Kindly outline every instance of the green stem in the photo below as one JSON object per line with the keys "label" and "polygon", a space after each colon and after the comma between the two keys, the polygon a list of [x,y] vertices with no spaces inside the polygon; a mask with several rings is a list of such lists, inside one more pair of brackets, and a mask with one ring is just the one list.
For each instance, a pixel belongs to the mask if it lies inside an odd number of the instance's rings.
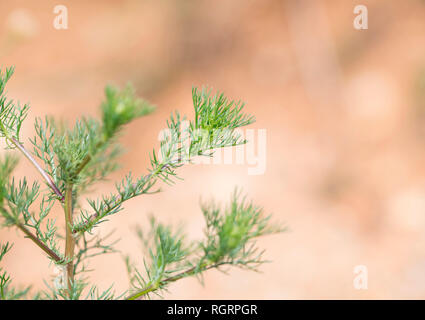
{"label": "green stem", "polygon": [[[75,174],[75,176],[78,176],[81,172],[92,159],[92,155],[88,154],[87,154],[83,160],[77,168]],[[104,139],[98,143],[97,144],[95,148],[95,150],[99,150],[107,141],[104,137]]]}
{"label": "green stem", "polygon": [[152,284],[148,286],[133,294],[126,298],[126,300],[136,300],[145,295],[160,288],[168,283],[177,281],[188,276],[191,276],[197,273],[203,272],[209,270],[209,269],[219,267],[227,262],[220,262],[213,264],[209,265],[205,263],[199,267],[193,267],[174,276],[163,280],[156,284]]}
{"label": "green stem", "polygon": [[70,294],[72,285],[74,281],[74,275],[73,260],[74,256],[75,240],[72,232],[73,218],[73,201],[72,192],[73,188],[72,184],[68,184],[66,188],[65,197],[65,204],[64,209],[65,213],[66,233],[65,255],[65,259],[70,260],[67,264],[67,276],[68,290]]}

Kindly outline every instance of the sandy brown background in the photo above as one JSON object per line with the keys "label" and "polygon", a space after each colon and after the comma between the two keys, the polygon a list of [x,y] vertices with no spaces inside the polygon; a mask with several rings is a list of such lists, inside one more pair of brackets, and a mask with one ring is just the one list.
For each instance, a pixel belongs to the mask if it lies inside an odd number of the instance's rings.
{"label": "sandy brown background", "polygon": [[[113,190],[113,183],[130,170],[138,175],[146,172],[148,153],[158,143],[157,136],[170,112],[176,109],[191,115],[191,86],[209,85],[247,103],[247,110],[258,118],[252,128],[267,129],[267,169],[264,175],[252,176],[247,174],[248,165],[204,165],[185,167],[179,171],[185,180],[157,195],[141,197],[128,202],[124,212],[103,225],[102,233],[116,228],[116,236],[123,238],[117,247],[140,263],[142,257],[132,226],[146,223],[148,213],[154,213],[163,222],[184,223],[191,238],[202,236],[203,220],[198,204],[201,197],[227,201],[234,187],[239,186],[277,220],[288,223],[291,232],[262,239],[259,244],[267,249],[266,258],[274,262],[263,266],[261,274],[231,269],[229,277],[214,270],[205,275],[205,288],[192,278],[173,284],[164,298],[190,299],[213,298],[221,299],[374,298],[425,298],[425,2],[417,0],[401,1],[360,1],[369,8],[369,29],[361,31],[353,29],[354,7],[359,1],[340,0],[317,1],[241,0],[199,1],[155,0],[97,1],[1,0],[0,5],[0,66],[16,65],[16,73],[8,87],[9,96],[31,104],[32,108],[22,135],[27,138],[34,134],[31,123],[36,116],[52,115],[72,121],[83,115],[97,116],[105,83],[123,85],[131,80],[140,95],[158,105],[157,112],[128,126],[122,140],[127,152],[123,157],[123,168],[91,193],[91,197]],[[0,242],[14,241],[14,249],[5,259],[4,265],[18,284],[33,284],[35,289],[44,288],[43,279],[51,279],[53,268],[39,250],[16,230],[0,230]],[[93,259],[91,279],[103,289],[114,283],[118,291],[128,288],[125,267],[119,254]],[[69,29],[60,31],[53,28],[53,7],[58,4],[67,5],[69,12]],[[355,290],[353,286],[355,265],[368,266],[368,290]],[[23,160],[15,174],[33,179],[39,176]],[[55,211],[60,221],[62,214],[58,206]]]}

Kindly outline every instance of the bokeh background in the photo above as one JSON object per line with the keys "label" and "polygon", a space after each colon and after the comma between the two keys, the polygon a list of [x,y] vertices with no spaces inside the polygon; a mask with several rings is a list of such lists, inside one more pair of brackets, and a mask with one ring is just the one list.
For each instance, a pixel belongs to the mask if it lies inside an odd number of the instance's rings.
{"label": "bokeh background", "polygon": [[[165,186],[163,193],[130,200],[124,213],[114,216],[102,226],[105,233],[115,229],[115,236],[123,238],[116,247],[140,263],[143,255],[133,230],[136,223],[144,227],[151,212],[161,221],[178,224],[183,222],[191,238],[202,237],[203,220],[198,200],[212,198],[226,202],[235,186],[240,186],[258,204],[290,227],[290,232],[261,239],[258,244],[267,249],[265,257],[273,262],[262,266],[260,274],[232,269],[229,276],[216,271],[206,273],[204,287],[195,279],[186,279],[172,285],[164,298],[187,299],[312,299],[425,298],[425,2],[417,0],[402,1],[298,0],[221,0],[211,1],[143,0],[101,1],[1,0],[0,5],[0,63],[2,67],[16,65],[16,73],[8,87],[9,96],[32,105],[23,133],[25,140],[34,134],[31,123],[36,116],[52,115],[72,121],[83,115],[98,116],[105,83],[123,85],[131,81],[141,95],[159,107],[155,113],[128,126],[121,140],[127,150],[122,169],[91,192],[91,197],[113,191],[113,182],[131,170],[136,175],[144,174],[149,161],[148,154],[158,143],[158,135],[171,111],[177,109],[191,116],[191,86],[208,85],[248,104],[246,108],[258,118],[252,129],[267,129],[267,169],[264,175],[247,175],[248,165],[195,165],[180,169],[183,180],[173,187]],[[14,241],[14,248],[3,262],[17,284],[32,284],[35,289],[44,288],[43,279],[51,280],[54,268],[37,248],[16,230],[0,230],[0,241]],[[103,289],[114,283],[117,291],[126,290],[128,282],[125,266],[119,253],[93,259],[91,266],[97,270],[89,275]],[[359,4],[367,5],[369,15],[369,30],[357,30],[353,28],[354,7]],[[54,5],[67,5],[69,17],[69,30],[53,29]],[[354,269],[358,264],[368,267],[368,290],[357,290],[353,287]],[[37,173],[23,160],[15,175],[38,179]],[[58,219],[63,218],[59,208],[55,208]]]}

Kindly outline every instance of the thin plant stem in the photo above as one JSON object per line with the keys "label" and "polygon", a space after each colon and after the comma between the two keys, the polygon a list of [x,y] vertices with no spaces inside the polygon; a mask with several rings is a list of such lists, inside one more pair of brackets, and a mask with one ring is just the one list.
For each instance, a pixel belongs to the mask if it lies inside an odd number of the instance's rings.
{"label": "thin plant stem", "polygon": [[[183,160],[180,158],[168,163],[166,163],[160,166],[154,171],[146,175],[145,175],[144,179],[147,183],[150,179],[152,179],[157,175],[163,170],[169,167],[175,165],[177,165]],[[99,217],[99,213],[95,213],[91,214],[87,220],[85,222],[85,226],[92,222],[97,220]],[[109,212],[115,209],[119,206],[124,202],[119,195],[116,198],[116,202],[113,206],[109,208]],[[78,230],[73,230],[73,234],[74,232],[75,234],[79,232]],[[85,227],[83,225],[80,229]]]}
{"label": "thin plant stem", "polygon": [[[92,155],[88,154],[86,156],[78,167],[75,174],[76,176],[80,174],[81,172],[85,167],[92,159]],[[103,140],[97,144],[95,148],[97,150],[103,146],[106,142],[107,141]]]}
{"label": "thin plant stem", "polygon": [[158,289],[162,286],[168,283],[177,281],[185,277],[193,275],[202,271],[206,271],[213,268],[216,268],[222,265],[226,264],[226,262],[222,262],[209,265],[205,264],[200,267],[193,267],[174,276],[168,278],[161,281],[157,284],[153,284],[146,287],[127,297],[126,300],[136,300],[149,293]]}
{"label": "thin plant stem", "polygon": [[64,199],[64,196],[60,191],[53,181],[51,177],[46,173],[36,161],[33,157],[24,147],[20,142],[15,139],[15,138],[12,137],[8,139],[23,153],[23,154],[33,165],[39,172],[45,180],[46,181],[48,185],[59,198],[63,203]]}
{"label": "thin plant stem", "polygon": [[39,239],[27,228],[22,224],[17,222],[16,226],[30,239],[39,247],[52,258],[55,262],[60,263],[62,260],[54,251],[49,248]]}

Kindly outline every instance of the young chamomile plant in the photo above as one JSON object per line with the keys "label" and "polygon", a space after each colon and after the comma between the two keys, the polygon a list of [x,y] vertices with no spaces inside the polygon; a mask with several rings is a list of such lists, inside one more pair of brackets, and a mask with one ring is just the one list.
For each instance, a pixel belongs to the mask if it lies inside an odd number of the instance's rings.
{"label": "young chamomile plant", "polygon": [[[55,266],[59,276],[51,282],[46,281],[46,289],[33,296],[29,295],[30,287],[14,288],[10,274],[0,266],[0,299],[144,299],[160,294],[174,282],[187,277],[195,276],[202,280],[203,273],[211,269],[225,270],[229,267],[238,267],[255,270],[263,263],[263,251],[257,247],[255,241],[258,237],[283,231],[282,227],[270,223],[270,216],[265,216],[262,209],[249,201],[236,189],[228,205],[222,208],[214,202],[202,204],[201,210],[205,219],[204,238],[190,243],[181,230],[160,223],[153,217],[147,232],[142,227],[137,233],[146,250],[145,256],[141,258],[144,266],[143,270],[137,269],[128,256],[125,260],[130,280],[130,289],[117,295],[111,287],[101,292],[87,275],[89,260],[96,256],[116,251],[109,235],[101,233],[101,224],[122,211],[126,201],[132,198],[158,192],[160,183],[174,184],[178,178],[177,172],[179,167],[192,163],[195,157],[211,157],[215,149],[233,147],[247,143],[236,130],[254,122],[254,117],[243,113],[243,103],[229,100],[222,94],[213,94],[205,89],[192,89],[194,117],[183,130],[182,121],[188,121],[177,112],[171,115],[167,121],[168,133],[161,141],[158,150],[153,150],[150,156],[150,164],[145,175],[135,177],[130,173],[117,183],[112,192],[97,199],[82,199],[87,195],[88,189],[118,168],[121,149],[117,138],[125,125],[154,111],[154,107],[146,101],[136,97],[132,87],[128,86],[122,90],[109,86],[105,89],[105,98],[101,106],[101,119],[81,118],[71,127],[50,118],[36,119],[34,124],[35,136],[26,143],[20,133],[29,109],[28,105],[22,105],[6,97],[5,86],[13,74],[13,67],[0,72],[0,136],[4,141],[7,150],[0,162],[0,214],[2,227],[13,227],[18,229],[24,237],[32,241]],[[38,181],[31,184],[24,178],[18,180],[11,175],[18,162],[18,153],[31,163]],[[63,208],[64,230],[59,228],[50,213],[56,202]],[[0,245],[0,262],[13,246],[7,242]]]}

